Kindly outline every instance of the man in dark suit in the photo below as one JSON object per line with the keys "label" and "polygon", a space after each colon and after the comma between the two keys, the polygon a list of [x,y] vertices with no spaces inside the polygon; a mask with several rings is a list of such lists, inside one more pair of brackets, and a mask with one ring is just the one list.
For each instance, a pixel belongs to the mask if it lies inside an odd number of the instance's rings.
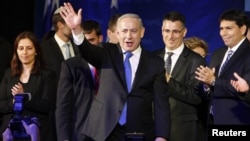
{"label": "man in dark suit", "polygon": [[199,88],[201,91],[199,81],[195,79],[195,72],[197,67],[201,65],[205,65],[205,60],[199,54],[195,53],[184,45],[183,40],[187,32],[185,24],[185,16],[178,12],[173,11],[166,14],[163,19],[162,26],[162,32],[163,40],[165,44],[165,48],[160,49],[154,52],[165,60],[169,57],[168,52],[173,53],[171,57],[172,62],[170,72],[166,73],[166,77],[168,84],[168,88],[170,96],[169,100],[170,106],[170,122],[171,126],[170,133],[170,141],[183,141],[187,140],[198,141],[197,137],[200,133],[197,131],[198,123],[198,114],[197,112],[199,104],[201,104],[202,100],[202,93],[200,93]]}
{"label": "man in dark suit", "polygon": [[248,26],[247,16],[244,11],[238,10],[228,10],[223,13],[220,17],[220,36],[224,42],[225,46],[216,50],[212,55],[209,67],[201,66],[196,71],[197,76],[196,78],[206,84],[211,86],[211,108],[210,112],[213,117],[214,124],[219,125],[241,125],[250,124],[250,106],[246,100],[246,95],[237,90],[230,84],[230,80],[235,80],[239,78],[235,78],[234,73],[236,73],[241,76],[250,83],[250,44],[246,37]]}
{"label": "man in dark suit", "polygon": [[46,34],[46,37],[43,37],[43,39],[41,43],[44,61],[46,66],[56,72],[56,77],[58,82],[59,78],[61,66],[61,63],[68,58],[66,55],[66,49],[63,45],[67,44],[69,45],[70,57],[73,57],[78,54],[76,53],[78,52],[76,47],[74,45],[71,40],[72,38],[72,34],[70,29],[66,24],[62,17],[60,15],[60,8],[58,8],[54,13],[52,19],[54,30],[50,31]]}
{"label": "man in dark suit", "polygon": [[[82,129],[82,133],[92,138],[96,141],[124,141],[126,133],[131,133],[129,137],[134,136],[142,138],[146,141],[166,141],[169,136],[169,110],[168,95],[165,78],[164,61],[155,55],[148,52],[140,46],[140,41],[144,34],[144,28],[141,20],[139,16],[135,14],[126,14],[120,17],[117,24],[119,44],[104,44],[104,48],[99,48],[91,44],[83,37],[81,26],[81,8],[76,15],[70,3],[64,3],[64,5],[61,9],[61,15],[72,30],[75,43],[79,45],[79,49],[82,55],[85,59],[96,67],[100,69],[101,73],[99,90],[91,106],[89,113]],[[131,65],[132,73],[132,82],[126,85],[125,77],[128,73],[125,74],[124,57],[125,52],[129,54],[133,54],[129,60]],[[125,120],[122,124],[120,120],[124,107],[127,107]],[[128,85],[132,86],[132,88],[129,92]]]}
{"label": "man in dark suit", "polygon": [[[84,59],[79,56],[75,56],[63,62],[61,66],[61,71],[57,93],[57,100],[56,117],[57,135],[58,141],[66,141],[64,140],[73,141],[79,141],[88,140],[81,133],[81,129],[88,113],[91,104],[93,100],[94,95],[96,92],[96,85],[94,77],[94,69],[92,65],[88,64]],[[84,21],[82,25],[85,37],[91,43],[95,45],[100,45],[102,42],[102,37],[100,25],[97,21],[92,20]]]}

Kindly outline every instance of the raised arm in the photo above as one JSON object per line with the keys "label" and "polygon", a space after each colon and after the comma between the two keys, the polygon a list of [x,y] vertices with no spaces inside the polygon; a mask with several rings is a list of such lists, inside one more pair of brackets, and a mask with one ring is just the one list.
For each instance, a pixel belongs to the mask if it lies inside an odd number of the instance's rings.
{"label": "raised arm", "polygon": [[72,6],[68,1],[66,4],[65,2],[63,6],[61,6],[61,10],[60,14],[65,21],[69,28],[71,28],[73,34],[75,35],[82,34],[83,31],[81,27],[82,15],[82,9],[79,9],[77,13],[74,10]]}

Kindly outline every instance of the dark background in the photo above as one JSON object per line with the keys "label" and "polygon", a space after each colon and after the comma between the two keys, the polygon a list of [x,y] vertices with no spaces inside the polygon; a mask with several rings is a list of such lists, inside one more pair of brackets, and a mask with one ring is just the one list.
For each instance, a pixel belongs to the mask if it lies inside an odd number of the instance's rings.
{"label": "dark background", "polygon": [[[247,0],[117,0],[117,8],[111,9],[111,0],[51,0],[52,1],[58,1],[60,6],[67,1],[71,2],[74,8],[77,10],[82,7],[83,11],[83,20],[88,19],[93,19],[98,21],[102,27],[102,32],[105,39],[107,26],[109,18],[114,12],[122,14],[125,13],[135,13],[142,17],[143,22],[146,29],[145,35],[142,41],[143,47],[149,50],[155,50],[164,47],[161,34],[161,30],[162,18],[167,12],[175,10],[181,12],[185,15],[188,32],[186,37],[195,36],[199,37],[208,42],[210,55],[216,48],[223,46],[223,43],[219,35],[219,17],[225,10],[232,9],[242,9],[240,10],[250,9],[250,2],[246,5]],[[25,30],[34,31],[41,40],[43,34],[50,30],[44,30],[45,25],[43,11],[45,2],[50,0],[7,0],[0,0],[0,17],[1,21],[0,30],[0,35],[12,43],[13,43],[16,35]],[[249,16],[250,10],[246,11]],[[47,24],[51,24],[51,22],[47,22]],[[210,56],[208,56],[208,62]]]}
{"label": "dark background", "polygon": [[25,30],[33,31],[34,27],[34,6],[35,0],[1,0],[0,3],[0,17],[1,21],[0,28],[0,36],[1,36],[6,39],[11,43],[13,43],[15,38],[17,35],[19,33]]}

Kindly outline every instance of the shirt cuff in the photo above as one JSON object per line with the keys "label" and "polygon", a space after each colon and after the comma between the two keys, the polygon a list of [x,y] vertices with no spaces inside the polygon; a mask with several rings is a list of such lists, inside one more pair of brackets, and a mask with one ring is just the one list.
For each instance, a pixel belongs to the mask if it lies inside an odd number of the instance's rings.
{"label": "shirt cuff", "polygon": [[79,45],[83,43],[84,39],[84,34],[82,33],[77,35],[73,34],[72,33],[73,37],[73,42],[77,45]]}

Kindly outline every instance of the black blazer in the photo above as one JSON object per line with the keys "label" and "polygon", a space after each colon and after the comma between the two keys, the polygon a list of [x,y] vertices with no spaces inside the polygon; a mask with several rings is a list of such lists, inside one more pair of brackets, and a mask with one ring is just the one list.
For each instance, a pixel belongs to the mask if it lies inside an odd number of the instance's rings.
{"label": "black blazer", "polygon": [[[41,47],[43,55],[45,65],[56,73],[56,77],[57,81],[59,81],[59,77],[61,68],[61,63],[65,60],[62,52],[53,35],[52,37],[46,40],[43,40],[43,42],[41,42]],[[72,43],[74,51],[76,56],[78,55],[78,51],[76,47],[75,47],[73,43]]]}
{"label": "black blazer", "polygon": [[219,48],[212,54],[210,64],[210,68],[214,67],[216,71],[216,79],[212,94],[212,101],[214,117],[214,124],[250,124],[250,106],[247,102],[250,98],[244,94],[239,93],[231,86],[230,81],[231,79],[235,79],[232,73],[236,72],[250,83],[250,45],[249,40],[245,39],[230,59],[219,76],[218,75],[219,69],[222,62],[225,54],[228,48],[228,47]]}
{"label": "black blazer", "polygon": [[146,141],[152,141],[157,136],[167,138],[169,137],[169,115],[169,110],[168,95],[165,78],[164,61],[155,55],[148,52],[143,49],[142,50],[137,71],[136,72],[131,92],[128,95],[125,79],[123,64],[123,54],[119,45],[106,43],[103,48],[92,45],[86,40],[84,40],[83,44],[79,46],[82,57],[95,66],[95,67],[100,68],[100,84],[98,93],[91,106],[89,113],[82,129],[82,133],[93,138],[96,141],[104,141],[110,134],[117,124],[124,106],[125,102],[127,102],[127,132],[134,133],[134,132],[145,133],[146,137]]}
{"label": "black blazer", "polygon": [[59,141],[69,140],[72,141],[83,141],[83,137],[81,134],[81,129],[85,120],[94,96],[94,84],[92,75],[88,64],[85,60],[80,57],[73,57],[63,62],[61,66],[61,72],[59,81],[58,85],[57,96],[56,121],[57,131],[57,137]]}
{"label": "black blazer", "polygon": [[[31,74],[27,84],[25,84],[24,87],[25,92],[31,93],[31,100],[24,103],[23,114],[24,115],[34,116],[38,118],[41,125],[40,131],[41,135],[41,140],[51,141],[55,140],[55,135],[53,130],[55,129],[54,116],[56,100],[56,83],[55,74],[52,70],[42,69],[39,74]],[[1,127],[1,135],[8,125],[10,120],[14,116],[13,109],[13,96],[11,93],[11,88],[19,82],[19,76],[13,78],[10,73],[11,73],[9,68],[5,73],[3,80],[0,87],[0,110],[4,115],[3,119],[3,123]]]}
{"label": "black blazer", "polygon": [[[172,71],[171,77],[168,83],[168,88],[170,96],[169,100],[170,106],[170,113],[171,117],[170,119],[171,129],[170,140],[177,141],[182,141],[188,139],[193,141],[197,141],[198,132],[197,131],[198,111],[198,107],[201,103],[204,96],[205,99],[205,95],[202,95],[201,83],[195,78],[195,72],[197,68],[201,65],[206,65],[206,60],[196,53],[186,47],[185,46],[177,61]],[[154,52],[159,56],[164,59],[165,51],[165,47]]]}

